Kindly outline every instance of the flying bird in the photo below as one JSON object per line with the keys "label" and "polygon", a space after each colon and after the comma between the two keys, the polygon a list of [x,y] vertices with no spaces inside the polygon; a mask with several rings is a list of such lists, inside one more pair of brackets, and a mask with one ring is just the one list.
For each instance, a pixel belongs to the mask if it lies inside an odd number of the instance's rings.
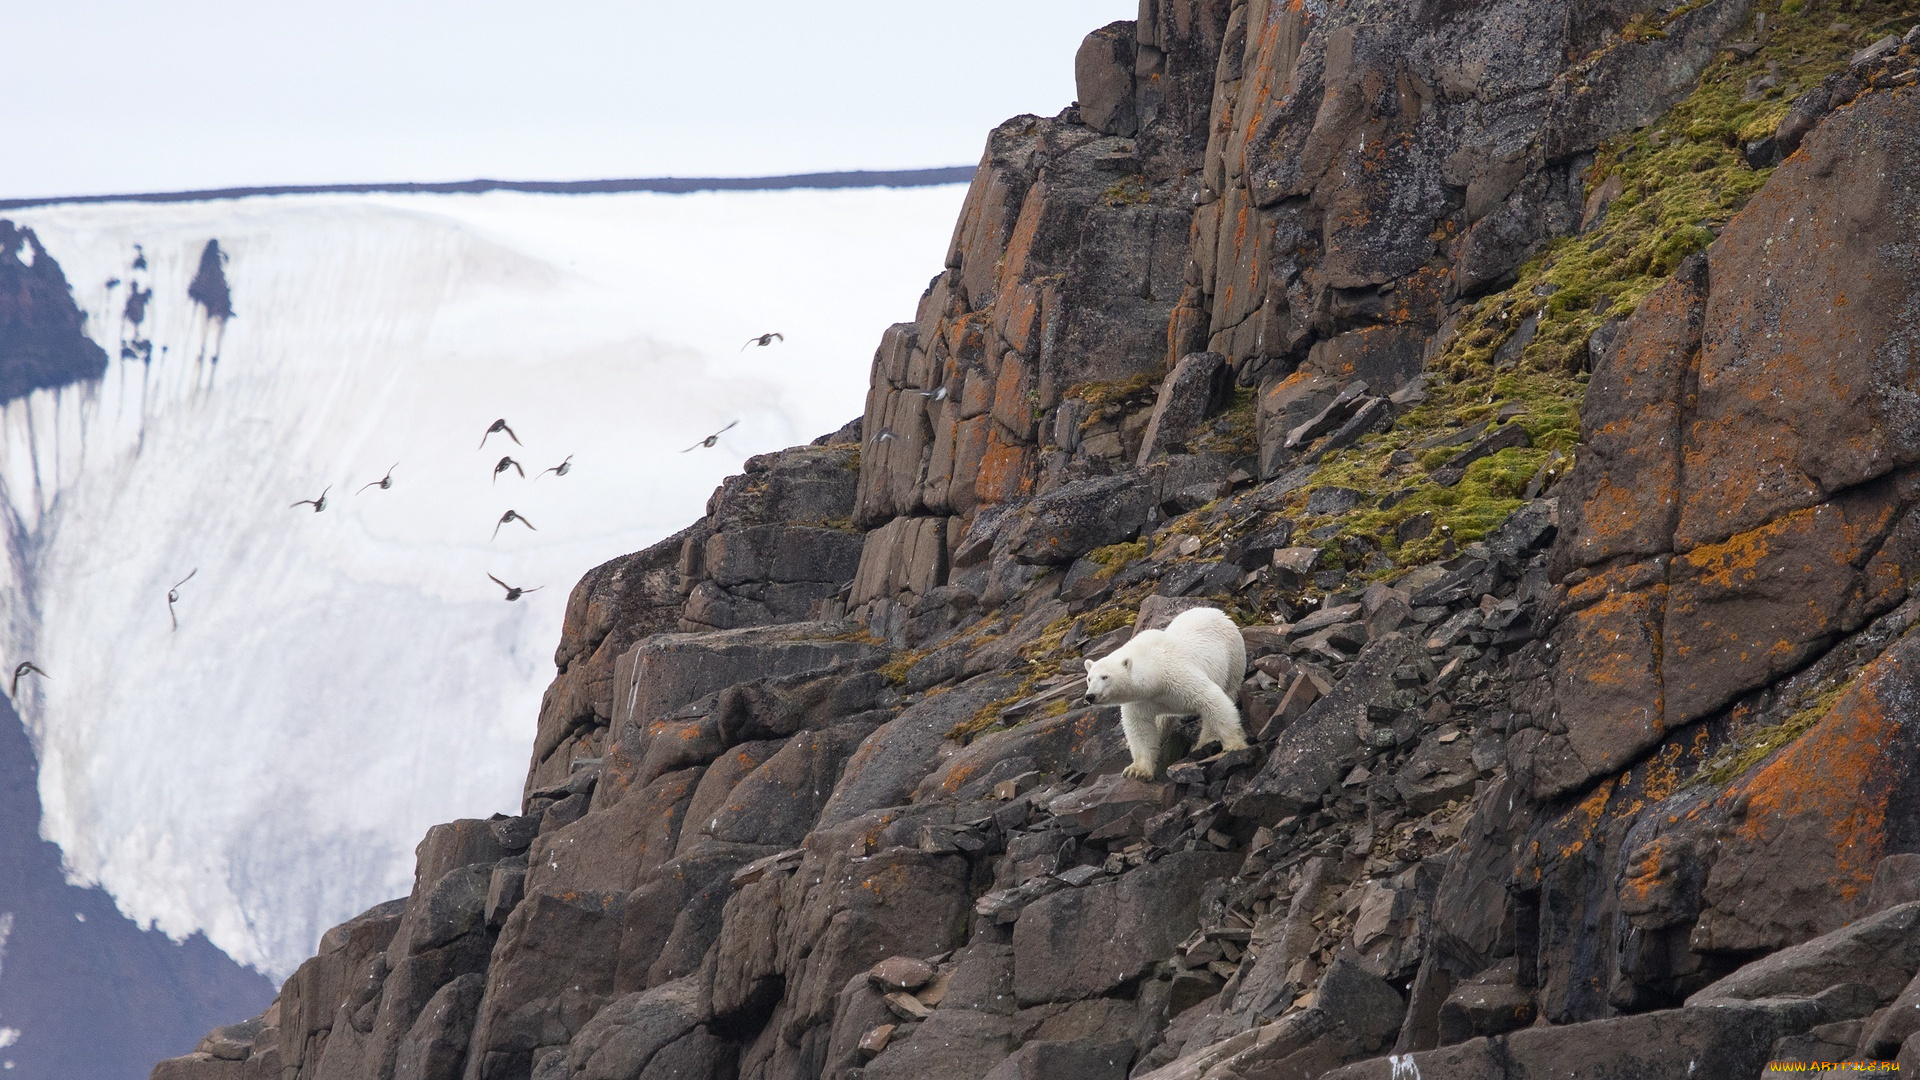
{"label": "flying bird", "polygon": [[518,472],[523,479],[525,477],[524,471],[520,464],[509,456],[503,456],[496,464],[493,470],[493,479],[497,483],[497,476],[511,467]]}
{"label": "flying bird", "polygon": [[928,399],[933,402],[938,402],[946,400],[948,393],[948,388],[943,386],[933,390],[913,390],[911,392]]}
{"label": "flying bird", "polygon": [[327,493],[330,489],[330,484],[317,499],[301,500],[291,504],[291,508],[303,505],[313,505],[315,514],[325,510],[327,503]]}
{"label": "flying bird", "polygon": [[710,448],[716,445],[720,435],[737,425],[738,421],[736,420],[680,452],[685,453],[695,449],[704,447]]}
{"label": "flying bird", "polygon": [[180,600],[178,589],[197,574],[197,567],[167,591],[167,602],[173,630],[177,631],[178,625],[177,616],[174,611],[174,604]]}
{"label": "flying bird", "polygon": [[25,675],[30,673],[39,675],[44,678],[51,678],[44,671],[40,669],[31,661],[20,662],[14,669],[9,697],[17,698],[18,685],[21,678]]}
{"label": "flying bird", "polygon": [[383,490],[389,489],[392,485],[392,470],[397,467],[397,462],[395,465],[390,467],[385,476],[364,486],[356,492],[356,495],[364,491],[368,488],[377,487]]}
{"label": "flying bird", "polygon": [[488,578],[506,590],[505,600],[510,602],[516,601],[524,594],[536,591],[544,587],[522,588],[509,586],[489,573]]}
{"label": "flying bird", "polygon": [[484,434],[480,447],[484,448],[485,442],[494,433],[503,432],[511,438],[516,445],[523,445],[509,426],[504,418],[494,420]]}
{"label": "flying bird", "polygon": [[501,526],[511,522],[518,521],[531,530],[538,531],[525,517],[510,509],[503,514],[496,524],[494,532],[489,541],[495,539]]}
{"label": "flying bird", "polygon": [[889,430],[883,430],[875,436],[875,442],[882,442],[894,439],[895,435]]}
{"label": "flying bird", "polygon": [[560,476],[565,476],[570,472],[572,455],[568,455],[566,459],[559,465],[544,470],[535,477],[537,479],[550,472]]}
{"label": "flying bird", "polygon": [[769,332],[751,338],[741,347],[741,351],[748,347],[756,346],[763,347],[769,346],[774,339],[784,341],[784,336],[777,332]]}

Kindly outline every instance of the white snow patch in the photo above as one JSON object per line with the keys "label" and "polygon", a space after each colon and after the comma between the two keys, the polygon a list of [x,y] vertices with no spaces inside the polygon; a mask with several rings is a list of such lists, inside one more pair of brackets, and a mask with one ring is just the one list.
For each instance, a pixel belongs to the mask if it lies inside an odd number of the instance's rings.
{"label": "white snow patch", "polygon": [[[104,885],[129,917],[179,938],[199,929],[237,960],[286,976],[328,927],[409,887],[413,846],[432,823],[517,809],[527,754],[570,587],[586,569],[689,525],[716,483],[750,455],[804,442],[861,413],[872,352],[888,323],[911,318],[924,281],[939,269],[964,188],[928,189],[662,195],[298,196],[168,205],[100,204],[10,211],[62,266],[111,365],[101,385],[40,392],[0,409],[0,503],[14,556],[0,571],[0,656],[34,658],[51,676],[22,683],[20,707],[41,756],[42,835],[61,846],[73,882]],[[215,329],[185,293],[208,238],[226,251],[235,312],[213,364],[202,359]],[[492,464],[509,452],[532,474],[575,455],[568,477],[492,479]],[[122,325],[132,281],[154,292],[143,329]],[[152,339],[152,364],[119,359],[122,337]],[[526,446],[479,438],[494,418],[506,417]],[[178,632],[170,630],[165,591],[197,567],[180,591]],[[508,605],[486,574],[539,591]],[[538,526],[489,532],[509,507]],[[354,492],[398,461],[393,489]],[[679,450],[737,418],[714,449]],[[288,507],[332,485],[326,512]],[[777,329],[786,341],[740,352],[746,338]],[[150,268],[129,270],[138,243]]]}

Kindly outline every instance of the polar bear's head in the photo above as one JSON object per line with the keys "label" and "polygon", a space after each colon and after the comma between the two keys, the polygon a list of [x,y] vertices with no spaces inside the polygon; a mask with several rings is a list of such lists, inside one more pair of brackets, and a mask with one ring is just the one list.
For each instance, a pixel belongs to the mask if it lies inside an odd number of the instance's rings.
{"label": "polar bear's head", "polygon": [[1131,697],[1133,674],[1133,660],[1122,651],[1097,660],[1084,660],[1087,686],[1085,701],[1090,704],[1103,705],[1126,701]]}

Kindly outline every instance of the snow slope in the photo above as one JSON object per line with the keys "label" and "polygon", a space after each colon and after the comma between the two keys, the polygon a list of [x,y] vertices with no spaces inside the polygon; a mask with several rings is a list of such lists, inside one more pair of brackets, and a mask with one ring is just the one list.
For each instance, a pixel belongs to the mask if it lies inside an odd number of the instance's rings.
{"label": "snow slope", "polygon": [[[514,809],[568,589],[586,568],[660,538],[698,516],[712,487],[751,454],[803,442],[859,414],[872,350],[887,323],[910,317],[920,284],[939,267],[964,188],[949,188],[663,195],[312,195],[166,205],[103,204],[10,211],[64,269],[94,339],[114,358],[102,382],[34,392],[0,410],[0,510],[11,515],[8,564],[0,570],[0,654],[34,658],[52,677],[23,682],[19,705],[41,755],[42,834],[59,845],[74,883],[104,885],[128,916],[180,938],[199,929],[233,957],[283,977],[329,925],[407,889],[415,840],[433,822]],[[210,238],[223,253],[235,316],[223,325],[187,295]],[[509,605],[487,575],[541,590]],[[173,631],[165,593],[192,570]],[[125,314],[134,287],[153,292],[137,326]],[[501,416],[526,445],[480,437]],[[742,352],[747,337],[776,329],[787,340]],[[396,464],[392,489],[355,492]],[[682,449],[736,419],[714,448]],[[329,488],[327,511],[289,507]],[[573,454],[570,475],[532,477]],[[491,470],[509,452],[529,475]],[[489,535],[508,508],[539,530],[512,523]]]}

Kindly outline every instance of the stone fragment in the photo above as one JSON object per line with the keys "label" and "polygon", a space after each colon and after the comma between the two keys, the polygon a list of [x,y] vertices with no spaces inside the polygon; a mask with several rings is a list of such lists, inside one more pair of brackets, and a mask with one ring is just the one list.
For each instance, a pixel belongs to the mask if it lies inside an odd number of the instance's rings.
{"label": "stone fragment", "polygon": [[682,979],[645,992],[625,995],[605,1006],[575,1034],[566,1051],[572,1075],[583,1080],[624,1080],[655,1075],[649,1064],[661,1052],[695,1030],[703,1020],[697,979]]}
{"label": "stone fragment", "polygon": [[933,978],[934,968],[924,960],[903,956],[894,956],[880,962],[868,970],[867,976],[872,985],[891,991],[917,991]]}
{"label": "stone fragment", "polygon": [[946,583],[948,572],[948,517],[899,517],[866,534],[848,598],[849,605],[858,606],[874,599],[921,596]]}
{"label": "stone fragment", "polygon": [[1920,853],[1899,853],[1886,856],[1877,865],[1862,905],[1862,915],[1871,915],[1898,905],[1920,900]]}
{"label": "stone fragment", "polygon": [[1127,20],[1109,24],[1088,34],[1077,51],[1074,62],[1075,82],[1081,121],[1104,135],[1131,136],[1139,129],[1139,119],[1136,111],[1134,82],[1135,22]]}
{"label": "stone fragment", "polygon": [[870,1058],[885,1050],[893,1034],[897,1028],[896,1024],[889,1023],[874,1027],[861,1036],[857,1045],[859,1052],[866,1057]]}
{"label": "stone fragment", "polygon": [[526,1074],[536,1048],[566,1043],[611,996],[619,944],[623,897],[610,895],[562,897],[533,892],[515,910],[503,928],[486,971],[487,982],[470,1044],[468,1071],[502,1069]]}
{"label": "stone fragment", "polygon": [[1438,1017],[1438,1036],[1442,1044],[1460,1043],[1474,1037],[1499,1035],[1525,1027],[1533,1022],[1536,1012],[1533,992],[1514,984],[1510,964],[1469,981],[1454,990],[1441,1005]]}
{"label": "stone fragment", "polygon": [[1349,771],[1351,757],[1361,748],[1357,730],[1366,717],[1369,705],[1384,703],[1394,688],[1394,670],[1422,656],[1419,644],[1401,634],[1388,634],[1368,643],[1339,682],[1284,731],[1262,770],[1232,803],[1234,814],[1267,822],[1315,803]]}
{"label": "stone fragment", "polygon": [[1203,352],[1190,354],[1180,359],[1162,382],[1156,402],[1143,436],[1136,464],[1143,467],[1159,455],[1181,452],[1200,430],[1202,423],[1228,391],[1231,374],[1224,356],[1218,353]]}
{"label": "stone fragment", "polygon": [[885,1003],[901,1020],[911,1022],[923,1020],[932,1014],[932,1010],[912,995],[902,992],[891,992],[884,996]]}
{"label": "stone fragment", "polygon": [[1888,34],[1853,53],[1849,61],[1850,66],[1856,68],[1868,65],[1897,50],[1901,44],[1900,36],[1893,34]]}
{"label": "stone fragment", "polygon": [[1747,1000],[1787,996],[1811,997],[1832,986],[1853,981],[1874,987],[1882,1001],[1892,1001],[1920,969],[1920,901],[1900,905],[1811,940],[1781,950],[1745,966],[1688,997],[1688,1006],[1726,1000]]}
{"label": "stone fragment", "polygon": [[1447,741],[1428,739],[1422,741],[1413,754],[1394,775],[1395,789],[1405,802],[1410,813],[1423,814],[1456,799],[1472,793],[1479,778],[1479,771],[1472,759],[1472,743],[1463,740]]}
{"label": "stone fragment", "polygon": [[705,829],[716,840],[781,847],[798,844],[813,827],[839,779],[842,769],[871,730],[868,724],[851,724],[819,731],[804,732],[791,738],[784,747],[734,786]]}
{"label": "stone fragment", "polygon": [[440,988],[428,1002],[400,1044],[395,1058],[393,1080],[459,1080],[463,1070],[469,1043],[486,980],[481,973],[468,973],[458,977]]}
{"label": "stone fragment", "polygon": [[1347,1027],[1362,1050],[1373,1050],[1389,1044],[1400,1028],[1406,1013],[1405,1001],[1393,986],[1365,970],[1357,963],[1346,957],[1337,957],[1329,967],[1316,988],[1314,1007],[1336,1018]]}
{"label": "stone fragment", "polygon": [[969,681],[948,693],[928,697],[906,709],[866,737],[852,753],[818,818],[820,828],[838,825],[873,810],[908,802],[915,789],[955,748],[947,736],[955,726],[973,717],[982,707],[1005,698],[1010,687],[1007,678],[990,677]]}
{"label": "stone fragment", "polygon": [[1329,486],[1316,489],[1310,494],[1305,507],[1306,513],[1312,515],[1341,514],[1353,509],[1359,505],[1365,494],[1355,489]]}
{"label": "stone fragment", "polygon": [[1030,904],[1020,915],[1013,932],[1015,994],[1023,1005],[1097,996],[1141,974],[1151,964],[1171,956],[1176,945],[1194,929],[1202,885],[1210,879],[1231,874],[1242,858],[1232,853],[1185,852],[1172,854],[1112,880],[1055,893]]}
{"label": "stone fragment", "polygon": [[1310,573],[1319,565],[1322,550],[1317,547],[1298,546],[1276,549],[1272,555],[1272,565],[1277,569],[1298,576],[1303,576]]}
{"label": "stone fragment", "polygon": [[979,1080],[1011,1052],[1011,1017],[967,1008],[943,1008],[935,1011],[905,1041],[895,1041],[864,1067],[862,1080]]}
{"label": "stone fragment", "polygon": [[1133,538],[1145,522],[1157,499],[1152,482],[1137,473],[1073,481],[1033,500],[994,547],[1004,546],[1013,559],[1030,564],[1061,564],[1100,547]]}
{"label": "stone fragment", "polygon": [[616,724],[632,718],[644,723],[671,715],[675,710],[719,689],[767,677],[816,673],[843,665],[879,664],[887,652],[879,646],[844,639],[848,628],[840,623],[797,623],[785,625],[698,633],[668,633],[648,638],[621,657],[615,677],[617,709]]}
{"label": "stone fragment", "polygon": [[1434,483],[1444,486],[1452,486],[1459,483],[1473,463],[1507,448],[1531,446],[1531,438],[1520,424],[1507,424],[1491,432],[1467,449],[1435,469],[1430,476]]}

